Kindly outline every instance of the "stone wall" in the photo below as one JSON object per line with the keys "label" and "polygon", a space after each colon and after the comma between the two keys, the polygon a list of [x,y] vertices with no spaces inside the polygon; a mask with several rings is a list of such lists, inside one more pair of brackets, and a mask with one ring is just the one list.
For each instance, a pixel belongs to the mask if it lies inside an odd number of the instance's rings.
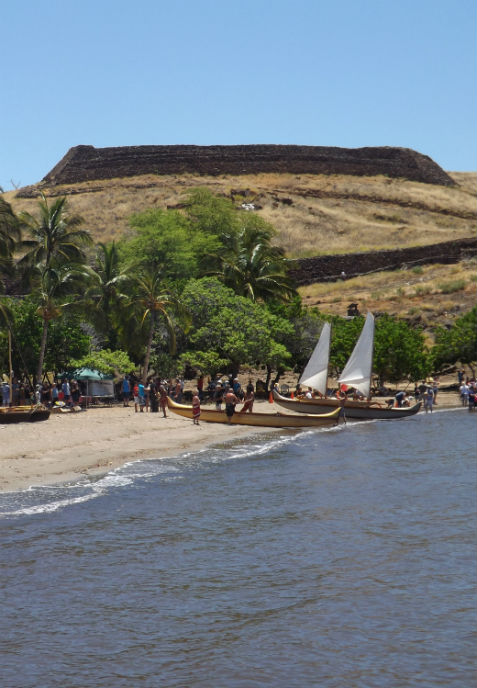
{"label": "stone wall", "polygon": [[46,176],[43,181],[51,185],[150,174],[180,174],[187,173],[207,175],[229,174],[234,175],[261,173],[326,174],[343,174],[367,176],[383,175],[434,184],[453,185],[453,180],[430,158],[410,149],[393,147],[370,147],[353,149],[333,147],[282,145],[204,146],[183,145],[171,146],[137,146],[98,148],[91,146],[81,145],[70,149],[64,157]]}
{"label": "stone wall", "polygon": [[433,263],[449,264],[457,262],[465,258],[477,255],[477,238],[470,238],[427,246],[361,253],[321,256],[294,261],[293,266],[289,273],[299,287],[317,282],[336,281],[344,272],[346,278],[353,277],[383,270],[399,269],[404,266],[409,268],[414,266]]}

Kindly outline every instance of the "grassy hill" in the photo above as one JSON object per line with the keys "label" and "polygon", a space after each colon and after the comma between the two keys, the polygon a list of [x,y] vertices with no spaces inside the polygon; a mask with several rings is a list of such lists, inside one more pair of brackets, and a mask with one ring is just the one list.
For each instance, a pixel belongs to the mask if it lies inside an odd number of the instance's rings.
{"label": "grassy hill", "polygon": [[[282,246],[289,258],[411,246],[423,246],[449,240],[475,236],[477,173],[449,173],[456,186],[442,186],[380,176],[322,175],[277,173],[207,176],[190,174],[150,175],[49,186],[44,183],[4,195],[16,211],[27,210],[34,213],[39,188],[48,196],[67,195],[71,210],[82,215],[86,226],[96,240],[107,241],[129,233],[128,217],[149,207],[179,208],[188,190],[201,185],[233,199],[239,208],[242,203],[253,204],[257,212],[277,229],[276,243]],[[417,272],[401,271],[368,276],[335,284],[313,285],[300,289],[306,303],[319,305],[321,309],[343,315],[349,302],[358,301],[362,309],[386,310],[411,317],[421,315],[426,323],[453,317],[476,302],[475,261],[470,260],[454,266],[428,266]]]}

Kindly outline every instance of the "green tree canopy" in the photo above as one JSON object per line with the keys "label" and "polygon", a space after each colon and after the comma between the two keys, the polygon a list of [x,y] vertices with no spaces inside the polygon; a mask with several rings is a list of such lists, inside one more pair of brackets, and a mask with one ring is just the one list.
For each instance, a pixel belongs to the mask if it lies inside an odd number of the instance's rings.
{"label": "green tree canopy", "polygon": [[[406,321],[385,314],[376,318],[373,365],[373,373],[378,376],[381,384],[385,381],[394,382],[407,378],[415,381],[425,376],[429,371],[429,359],[424,337],[419,329],[412,328]],[[336,317],[332,321],[332,341],[330,359],[331,366],[335,373],[339,374],[343,369],[356,343],[364,324],[364,317],[358,317],[348,320]]]}
{"label": "green tree canopy", "polygon": [[150,209],[132,217],[130,223],[135,232],[134,236],[126,241],[120,242],[120,251],[123,262],[152,270],[160,271],[166,279],[183,283],[191,277],[197,277],[207,256],[219,250],[220,242],[217,236],[208,233],[193,225],[189,219],[182,213],[172,210]]}
{"label": "green tree canopy", "polygon": [[[286,365],[290,359],[290,355],[286,348],[278,339],[281,334],[291,335],[292,328],[289,322],[270,313],[265,307],[239,296],[212,277],[198,280],[190,280],[182,295],[184,305],[191,314],[192,322],[187,344],[187,352],[182,355],[181,360],[202,368],[202,373],[212,373],[217,366],[222,366],[226,361],[230,372],[237,373],[241,365],[269,365],[275,368]],[[206,370],[201,367],[207,365],[211,366]],[[210,352],[214,352],[212,359]]]}
{"label": "green tree canopy", "polygon": [[104,374],[113,375],[124,375],[133,372],[136,366],[129,358],[127,353],[121,350],[112,351],[109,349],[94,351],[85,355],[78,359],[70,361],[70,367],[81,368],[88,368],[99,371]]}
{"label": "green tree canopy", "polygon": [[437,370],[444,364],[452,364],[458,362],[474,366],[477,359],[477,307],[474,307],[471,311],[456,319],[451,328],[447,329],[439,326],[436,331],[435,344],[432,350],[432,359]]}
{"label": "green tree canopy", "polygon": [[[38,315],[38,296],[32,295],[21,299],[8,298],[8,305],[12,314],[11,328],[12,332],[12,364],[16,375],[25,375],[31,379],[36,374],[40,349],[42,330],[42,322]],[[45,369],[50,372],[57,372],[68,368],[72,360],[87,354],[91,345],[91,340],[81,327],[81,319],[78,314],[64,313],[50,323],[49,336],[49,345],[45,359]],[[4,346],[1,346],[2,356],[0,364],[3,370],[8,366],[6,340],[6,329],[0,332]]]}

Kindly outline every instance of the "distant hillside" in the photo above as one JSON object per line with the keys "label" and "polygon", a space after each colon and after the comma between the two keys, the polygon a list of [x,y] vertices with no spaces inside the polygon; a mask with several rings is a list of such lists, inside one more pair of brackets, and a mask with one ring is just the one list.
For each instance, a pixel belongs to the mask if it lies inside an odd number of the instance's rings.
{"label": "distant hillside", "polygon": [[[72,211],[81,215],[96,241],[106,241],[128,235],[130,215],[152,207],[180,209],[189,190],[201,186],[233,200],[237,208],[245,206],[271,223],[277,230],[276,243],[282,246],[290,259],[342,254],[342,259],[332,259],[327,274],[338,274],[344,266],[347,276],[372,270],[368,262],[376,257],[368,252],[393,251],[389,265],[393,270],[335,282],[317,283],[299,288],[305,302],[327,312],[345,315],[350,302],[359,302],[360,309],[385,310],[419,322],[431,329],[438,323],[448,323],[476,302],[476,259],[459,252],[467,239],[476,238],[477,173],[444,172],[432,162],[430,169],[439,176],[440,182],[418,181],[392,175],[389,170],[380,174],[362,165],[359,173],[329,168],[326,174],[292,170],[276,162],[272,172],[260,168],[260,155],[237,173],[225,173],[224,169],[181,171],[176,163],[175,171],[138,174],[138,167],[125,169],[134,158],[130,149],[96,149],[89,147],[76,147],[39,184],[4,194],[16,211],[27,210],[34,213],[40,189],[49,197],[66,195]],[[415,153],[401,157],[400,149],[379,149],[400,160],[422,162],[430,159]],[[434,265],[447,250],[451,241],[460,243],[451,249],[459,262],[448,265]],[[65,181],[80,174],[84,162],[83,174],[101,170],[105,178],[77,181]],[[323,278],[323,259],[304,263],[313,281],[317,268]],[[122,159],[117,167],[111,167],[112,156],[103,152],[120,150]],[[101,163],[88,169],[93,154],[101,157]],[[429,265],[423,257],[422,247],[429,247]],[[247,147],[237,147],[236,164]],[[407,249],[415,246],[417,251],[399,253],[394,249]],[[297,155],[294,164],[304,164]],[[306,276],[299,282],[308,283]]]}
{"label": "distant hillside", "polygon": [[324,253],[330,254],[426,245],[475,236],[477,173],[449,173],[455,185],[438,185],[380,176],[357,176],[341,174],[294,174],[282,172],[241,175],[209,175],[187,174],[147,175],[63,184],[40,183],[5,195],[16,210],[34,210],[40,188],[49,196],[67,195],[71,209],[84,217],[85,225],[97,240],[108,241],[128,233],[128,219],[132,214],[150,207],[171,208],[180,207],[188,190],[198,186],[207,187],[213,192],[233,199],[239,208],[244,203],[253,205],[253,209],[277,229],[276,242],[282,246],[289,257],[308,257]]}

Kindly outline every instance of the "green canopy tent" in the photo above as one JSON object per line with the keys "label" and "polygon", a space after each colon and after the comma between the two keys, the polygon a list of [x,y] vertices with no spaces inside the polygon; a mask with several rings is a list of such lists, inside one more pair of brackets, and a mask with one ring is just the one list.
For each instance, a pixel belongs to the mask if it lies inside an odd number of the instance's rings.
{"label": "green canopy tent", "polygon": [[85,383],[86,388],[85,395],[86,396],[94,398],[114,398],[114,380],[112,375],[104,374],[96,370],[85,368],[79,368],[75,370],[61,375],[58,377],[62,378],[66,377],[72,379]]}

